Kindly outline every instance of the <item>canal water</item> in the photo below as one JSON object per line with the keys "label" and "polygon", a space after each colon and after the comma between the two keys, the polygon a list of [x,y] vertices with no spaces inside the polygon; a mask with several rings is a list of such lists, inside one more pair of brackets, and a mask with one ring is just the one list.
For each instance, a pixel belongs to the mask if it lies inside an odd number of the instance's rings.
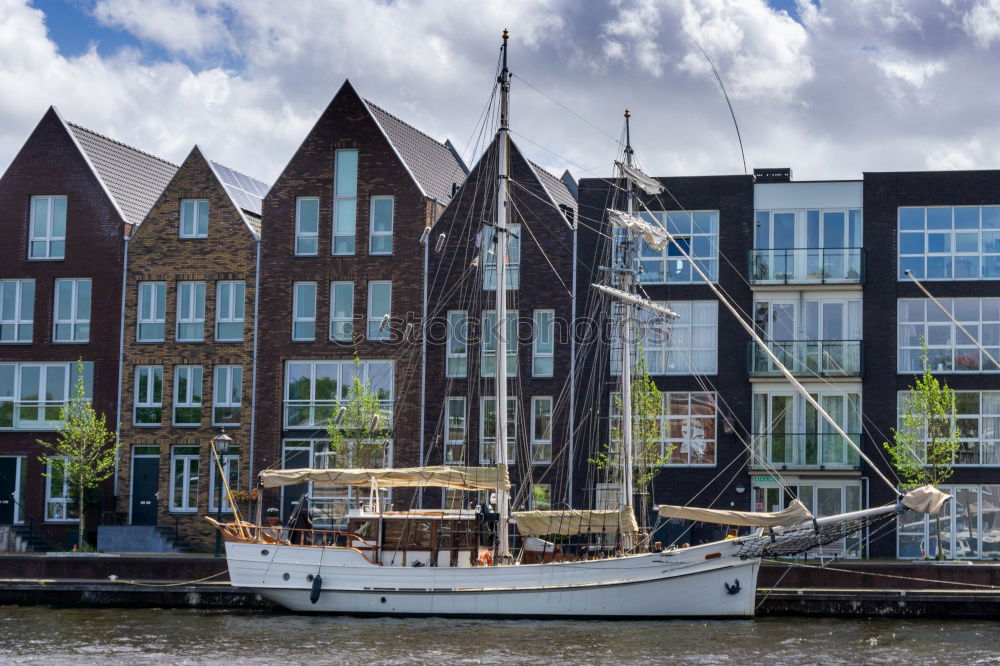
{"label": "canal water", "polygon": [[0,662],[59,664],[100,663],[104,664],[199,663],[257,664],[338,663],[365,664],[646,664],[650,663],[745,664],[852,664],[869,663],[972,664],[1000,663],[1000,622],[919,620],[848,620],[785,618],[727,621],[601,622],[360,618],[179,610],[52,609],[40,607],[0,607]]}

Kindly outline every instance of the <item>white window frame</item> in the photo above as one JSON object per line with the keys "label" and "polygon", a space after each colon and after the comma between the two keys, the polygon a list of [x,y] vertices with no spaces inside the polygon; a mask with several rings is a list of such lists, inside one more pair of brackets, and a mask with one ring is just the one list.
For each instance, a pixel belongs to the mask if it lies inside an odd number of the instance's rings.
{"label": "white window frame", "polygon": [[[54,295],[52,343],[89,343],[90,322],[92,302],[92,280],[88,278],[60,278],[55,281]],[[61,294],[60,284],[70,283],[70,317],[60,319],[59,314],[61,302]],[[86,315],[81,315],[81,302],[80,295],[81,287],[85,282],[87,286],[86,293]],[[69,337],[59,337],[60,326],[68,326],[70,333]]]}
{"label": "white window frame", "polygon": [[[1000,374],[1000,367],[993,367],[990,361],[972,341],[933,303],[929,299],[912,298],[897,300],[897,373],[902,374],[921,374],[920,356],[922,352],[919,341],[921,337],[926,339],[929,363],[933,372],[964,374]],[[1000,312],[1000,298],[993,297],[973,298],[939,298],[938,300],[972,335],[985,342],[984,346],[994,358],[1000,360]],[[963,311],[974,307],[979,315],[974,319],[965,315]],[[911,319],[914,310],[922,308],[922,319]],[[946,341],[942,341],[942,333],[947,333]]]}
{"label": "white window frame", "polygon": [[[224,478],[230,489],[238,489],[240,472],[240,454],[228,453],[220,456],[224,472]],[[209,512],[219,512],[216,495],[218,466],[213,455],[209,452],[210,463],[209,468]],[[222,492],[222,513],[232,513],[232,509],[224,486]]]}
{"label": "white window frame", "polygon": [[597,483],[595,486],[595,501],[594,506],[596,510],[616,510],[620,508],[620,488],[619,484],[611,483]]}
{"label": "white window frame", "polygon": [[[51,461],[46,464],[45,494],[45,523],[71,523],[79,521],[78,512],[79,508],[75,511],[71,511],[71,505],[75,499],[71,494],[69,475],[65,466],[69,463],[70,457],[66,456],[54,456],[53,460],[61,460],[63,464],[62,471],[63,477],[59,496],[53,496],[53,488],[54,468]],[[53,509],[58,510],[59,517],[53,517]]]}
{"label": "white window frame", "polygon": [[[376,391],[387,387],[387,396],[379,399],[384,423],[391,423],[394,404],[394,396],[395,362],[390,360],[359,360],[356,371],[354,361],[316,360],[297,360],[285,362],[283,397],[284,401],[283,424],[286,430],[306,429],[313,430],[324,427],[326,421],[335,416],[337,408],[348,399],[355,372],[359,373],[360,380],[371,385],[375,379],[383,380],[387,378],[381,373],[388,373],[387,385],[372,386]],[[309,378],[309,396],[305,398],[290,399],[291,389],[290,381],[293,366]],[[317,400],[316,395],[316,387],[318,374],[336,380],[337,395],[329,399]],[[292,410],[297,411],[307,409],[309,415],[304,423],[292,423],[288,417]]]}
{"label": "white window frame", "polygon": [[[203,415],[201,414],[204,402],[204,380],[202,366],[198,365],[180,365],[174,367],[174,402],[172,412],[172,423],[174,427],[200,427]],[[198,422],[177,422],[177,409],[187,409],[198,409],[199,417]],[[182,375],[186,375],[186,391],[184,395],[180,396],[180,383]],[[194,400],[196,387],[198,400]],[[193,377],[197,377],[197,381],[192,381]]]}
{"label": "white window frame", "polygon": [[[47,431],[56,430],[62,426],[59,410],[65,406],[75,391],[76,376],[76,363],[26,362],[21,363],[3,362],[0,366],[0,372],[10,377],[9,393],[6,389],[0,396],[0,411],[9,410],[11,425],[0,425],[0,430],[9,431]],[[24,371],[29,368],[38,368],[38,395],[36,400],[22,400],[22,383]],[[63,372],[63,393],[50,400],[44,399],[48,392],[48,373],[50,369]],[[85,388],[88,393],[87,398],[92,399],[93,362],[84,362],[85,378],[89,372],[89,379],[85,379]],[[25,409],[35,409],[34,415],[41,418],[23,419]]]}
{"label": "white window frame", "polygon": [[[0,344],[30,344],[33,340],[33,321],[35,298],[35,279],[16,279],[14,280],[0,280]],[[8,290],[8,285],[12,286],[11,304],[4,295]],[[3,317],[4,310],[12,310],[13,317]],[[9,331],[13,337],[5,335]]]}
{"label": "white window frame", "polygon": [[[464,396],[447,396],[445,400],[444,439],[444,464],[465,465],[468,437],[468,424],[467,401]],[[461,418],[461,437],[457,439],[453,437],[452,420]]]}
{"label": "white window frame", "polygon": [[[662,225],[669,230],[676,240],[688,242],[687,252],[691,259],[699,265],[713,283],[718,281],[718,264],[719,210],[664,211],[642,212],[638,216],[656,226]],[[639,258],[644,271],[640,275],[640,283],[645,284],[697,284],[703,282],[685,258],[670,253],[678,251],[674,243],[669,243],[660,251],[656,251],[640,239]],[[675,263],[682,268],[686,268],[687,276],[679,278],[670,277],[670,263]],[[700,247],[706,241],[708,245],[708,253],[702,253]],[[708,230],[704,232],[704,226],[696,228],[696,220],[699,225],[703,225],[707,222]]]}
{"label": "white window frame", "polygon": [[[177,320],[175,329],[177,342],[204,342],[204,334],[206,299],[206,283],[202,281],[178,281],[177,286]],[[196,327],[200,325],[200,334],[191,337],[182,335],[182,326]],[[198,307],[199,299],[201,304],[200,312]]]}
{"label": "white window frame", "polygon": [[[553,457],[553,439],[552,435],[554,412],[553,400],[551,396],[532,396],[531,401],[531,422],[530,459],[532,464],[551,464]],[[540,437],[537,427],[538,412],[540,405],[548,404],[548,438]],[[549,451],[547,456],[538,455],[540,449],[544,451],[545,447]]]}
{"label": "white window frame", "polygon": [[[348,342],[353,339],[354,303],[354,281],[332,281],[330,285],[330,316],[329,339],[336,342]],[[346,315],[337,315],[338,311],[342,310],[343,300],[347,301]],[[338,286],[341,293],[341,299],[337,298]],[[348,290],[350,295],[344,294]]]}
{"label": "white window frame", "polygon": [[[32,261],[48,261],[63,260],[65,256],[66,226],[67,222],[66,217],[68,204],[66,195],[46,195],[42,196],[32,196],[30,202],[29,220],[28,259]],[[56,222],[54,211],[56,201],[62,201],[63,220],[62,221],[63,231],[62,235],[58,235],[55,230]],[[35,217],[36,203],[42,200],[47,200],[46,216],[45,220],[40,221]],[[35,244],[43,244],[44,252],[35,254]],[[60,242],[62,246],[62,252],[57,251]],[[45,225],[42,229],[37,228],[39,224]]]}
{"label": "white window frame", "polygon": [[[142,281],[137,284],[137,315],[136,342],[161,343],[165,341],[166,304],[166,281]],[[143,337],[143,326],[160,326],[161,334],[157,337]],[[157,309],[162,310],[157,317]]]}
{"label": "white window frame", "polygon": [[[186,445],[171,447],[170,466],[170,486],[169,513],[196,513],[198,509],[198,497],[200,493],[201,469],[199,447]],[[183,489],[182,500],[179,504],[175,503],[178,482],[176,465],[177,461],[182,461]],[[194,487],[194,503],[192,507],[190,487],[193,481]],[[192,475],[192,466],[195,470]]]}
{"label": "white window frame", "polygon": [[[379,195],[370,197],[370,222],[369,255],[393,255],[393,238],[395,209],[394,202],[394,196],[390,195]],[[376,219],[375,219],[377,203],[381,201],[388,201],[390,204],[390,212],[389,227],[388,231],[382,230],[376,230]],[[389,242],[388,250],[375,250],[376,240],[381,238],[388,238]]]}
{"label": "white window frame", "polygon": [[[480,465],[493,465],[497,462],[486,455],[487,449],[491,447],[495,455],[497,439],[495,431],[492,436],[486,436],[486,417],[488,411],[495,412],[496,396],[482,396],[480,400],[479,421],[480,444],[479,449]],[[518,417],[517,410],[518,402],[516,396],[508,396],[507,401],[508,428],[507,441],[508,465],[514,465],[517,436]]]}
{"label": "white window frame", "polygon": [[[954,392],[956,397],[956,413],[951,425],[957,429],[959,440],[959,449],[952,463],[953,467],[974,468],[1000,467],[1000,391],[978,390],[959,390]],[[976,396],[976,412],[959,411],[963,397]],[[897,396],[897,415],[901,416],[908,391],[898,391]],[[971,462],[962,460],[971,451],[976,451],[976,462]],[[930,442],[924,429],[922,439],[924,448]],[[965,435],[965,429],[974,424],[975,433]],[[903,429],[901,418],[897,422],[897,429]],[[915,454],[922,456],[927,452],[925,448]]]}
{"label": "white window frame", "polygon": [[[239,426],[242,418],[242,400],[243,378],[242,365],[217,365],[214,369],[212,418],[213,426]],[[229,420],[222,420],[216,417],[218,408],[240,409],[240,418],[235,421]]]}
{"label": "white window frame", "polygon": [[[486,378],[496,378],[496,353],[497,349],[496,330],[496,310],[483,310],[482,315],[480,333],[480,376]],[[518,373],[518,355],[519,341],[517,333],[519,314],[517,310],[507,310],[506,336],[507,340],[507,378],[516,377]]]}
{"label": "white window frame", "polygon": [[[519,287],[521,252],[521,225],[517,223],[509,223],[507,227],[507,263],[505,273],[505,287],[507,291],[517,291]],[[496,246],[493,242],[494,228],[490,226],[483,226],[481,250],[484,258],[483,265],[483,289],[487,291],[496,291]]]}
{"label": "white window frame", "polygon": [[[246,288],[243,279],[233,281],[217,281],[216,286],[216,315],[215,338],[216,342],[239,342],[243,340],[244,334]],[[228,337],[221,335],[222,325],[239,324],[239,337]],[[223,294],[228,291],[228,308],[223,308]]]}
{"label": "white window frame", "polygon": [[[356,254],[357,207],[358,177],[360,162],[360,157],[358,149],[339,149],[335,151],[334,168],[334,179],[333,234],[332,255],[337,256],[351,256]],[[338,184],[339,170],[344,167],[341,163],[342,156],[352,152],[355,156],[354,183],[354,189],[353,193],[339,191]],[[353,220],[340,219],[340,203],[353,202]],[[351,238],[349,251],[345,249],[338,251],[338,239],[346,239]],[[349,223],[349,231],[340,227]]]}
{"label": "white window frame", "polygon": [[[301,282],[295,282],[293,286],[293,306],[292,341],[315,341],[315,335],[317,307],[317,283],[310,281],[303,281]],[[304,300],[308,295],[301,292],[310,289],[312,291],[311,303],[312,307],[312,315],[301,315],[300,310]],[[300,326],[305,326],[312,325],[312,335],[297,335],[297,331]]]}
{"label": "white window frame", "polygon": [[[163,365],[138,365],[135,370],[135,380],[134,403],[132,416],[134,427],[158,427],[162,426],[163,392]],[[139,422],[137,416],[139,409],[160,409],[160,417],[155,423],[149,422]],[[158,374],[160,382],[160,400],[155,400],[155,381]],[[147,396],[145,401],[140,401],[140,387],[144,388]]]}
{"label": "white window frame", "polygon": [[446,377],[466,377],[468,373],[469,327],[468,310],[452,310],[447,312],[446,321],[447,325],[446,354]]}
{"label": "white window frame", "polygon": [[[662,315],[643,309],[637,313],[642,337],[646,363],[650,375],[715,375],[718,371],[718,305],[716,301],[658,301],[656,302],[677,312],[681,317],[665,322]],[[619,376],[621,372],[620,348],[618,353],[612,356],[612,373]],[[694,316],[696,308],[704,315],[711,313],[711,323],[695,323]],[[699,367],[693,363],[695,353],[711,358],[711,362]],[[614,339],[620,343],[620,327],[616,325]]]}
{"label": "white window frame", "polygon": [[[987,209],[992,220],[1000,219],[1000,205],[921,206],[901,206],[897,208],[898,251],[897,256],[897,278],[900,282],[909,280],[903,271],[909,268],[917,279],[928,281],[946,281],[995,280],[1000,279],[1000,226],[986,226]],[[920,235],[923,251],[919,253],[903,253],[904,235]],[[950,220],[950,227],[930,229],[930,211],[946,211]],[[975,209],[976,225],[959,227],[957,211],[961,209]],[[909,226],[903,229],[904,211],[920,211],[922,227]],[[949,275],[929,277],[929,269],[931,260],[940,260],[942,266],[949,265]],[[976,266],[975,275],[955,275],[962,259],[969,260],[974,259]],[[947,241],[948,249],[930,252],[930,239],[932,235]],[[959,249],[960,240],[969,241],[975,239],[975,250]],[[987,271],[986,261],[990,260],[991,270]]]}
{"label": "white window frame", "polygon": [[[392,299],[392,282],[384,280],[368,281],[367,326],[366,336],[368,340],[377,341],[388,341],[391,337],[391,328],[387,326],[385,331],[380,331],[379,328],[385,315],[389,315],[391,325]],[[372,309],[375,303],[374,290],[385,285],[388,289],[388,302],[384,312],[376,312]]]}
{"label": "white window frame", "polygon": [[[318,256],[319,223],[319,213],[320,201],[319,197],[298,197],[296,200],[296,225],[294,254],[297,256]],[[305,202],[315,203],[316,210],[314,231],[303,231],[302,227],[303,217],[303,213],[302,209]],[[311,240],[312,247],[312,251],[307,251],[301,248]]]}
{"label": "white window frame", "polygon": [[[554,370],[554,333],[555,311],[551,309],[535,309],[533,315],[532,366],[532,376],[537,377],[552,377]],[[543,367],[546,360],[549,368],[540,367],[540,362]]]}
{"label": "white window frame", "polygon": [[[180,211],[179,238],[208,238],[208,223],[209,203],[207,199],[181,199],[180,204]],[[191,226],[190,230],[185,230],[185,210],[192,211]]]}

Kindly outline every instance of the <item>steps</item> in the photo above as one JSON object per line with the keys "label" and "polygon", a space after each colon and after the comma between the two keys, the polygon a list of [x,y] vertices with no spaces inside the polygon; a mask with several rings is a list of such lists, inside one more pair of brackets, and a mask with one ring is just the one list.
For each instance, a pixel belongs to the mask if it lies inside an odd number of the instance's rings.
{"label": "steps", "polygon": [[51,542],[37,530],[32,527],[25,525],[13,525],[10,529],[17,540],[26,552],[52,552],[54,548]]}
{"label": "steps", "polygon": [[97,550],[103,552],[137,552],[160,553],[188,553],[195,552],[193,548],[181,538],[175,535],[174,529],[158,526],[149,526],[131,525],[129,526],[99,526],[98,533]]}

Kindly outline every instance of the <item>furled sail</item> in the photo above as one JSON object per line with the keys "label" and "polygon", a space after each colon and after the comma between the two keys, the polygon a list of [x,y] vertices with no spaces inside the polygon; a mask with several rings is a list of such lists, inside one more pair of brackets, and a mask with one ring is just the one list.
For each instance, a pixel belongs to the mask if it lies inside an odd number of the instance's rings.
{"label": "furled sail", "polygon": [[786,509],[776,512],[751,512],[666,505],[659,505],[659,516],[663,518],[679,518],[695,521],[737,526],[766,527],[776,527],[796,525],[812,520],[813,515],[800,500],[794,499]]}
{"label": "furled sail", "polygon": [[909,491],[905,494],[901,500],[901,504],[908,508],[913,510],[935,516],[939,514],[946,501],[952,496],[930,485],[925,485]]}
{"label": "furled sail", "polygon": [[638,533],[638,524],[630,506],[619,510],[566,510],[513,512],[513,517],[522,536],[562,535],[566,536],[591,533]]}
{"label": "furled sail", "polygon": [[505,465],[485,467],[437,466],[408,468],[356,469],[314,469],[310,468],[271,470],[262,471],[260,476],[265,489],[309,482],[317,482],[358,487],[370,487],[372,483],[381,488],[412,487],[440,487],[465,490],[483,490],[510,489],[509,475]]}
{"label": "furled sail", "polygon": [[609,220],[615,226],[641,234],[646,243],[656,251],[662,251],[670,240],[666,231],[658,225],[631,214],[613,209],[608,209]]}
{"label": "furled sail", "polygon": [[628,165],[624,163],[616,161],[616,164],[630,181],[649,195],[656,195],[661,193],[664,188],[656,179],[647,175],[636,167]]}
{"label": "furled sail", "polygon": [[596,284],[592,284],[593,287],[608,294],[637,306],[660,314],[669,318],[677,318],[680,316],[673,311],[650,300],[642,298],[619,289],[603,285]]}

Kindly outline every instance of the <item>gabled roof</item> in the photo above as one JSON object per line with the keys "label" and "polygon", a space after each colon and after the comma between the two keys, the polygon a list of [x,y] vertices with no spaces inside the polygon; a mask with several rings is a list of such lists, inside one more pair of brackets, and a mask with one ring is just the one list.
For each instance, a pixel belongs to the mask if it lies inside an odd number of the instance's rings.
{"label": "gabled roof", "polygon": [[417,184],[426,196],[446,204],[452,198],[452,183],[461,183],[468,173],[468,169],[448,143],[441,143],[369,101],[364,101],[374,118],[413,176]]}
{"label": "gabled roof", "polygon": [[177,165],[75,124],[66,122],[66,126],[86,157],[128,224],[139,225],[157,200],[178,169]]}

